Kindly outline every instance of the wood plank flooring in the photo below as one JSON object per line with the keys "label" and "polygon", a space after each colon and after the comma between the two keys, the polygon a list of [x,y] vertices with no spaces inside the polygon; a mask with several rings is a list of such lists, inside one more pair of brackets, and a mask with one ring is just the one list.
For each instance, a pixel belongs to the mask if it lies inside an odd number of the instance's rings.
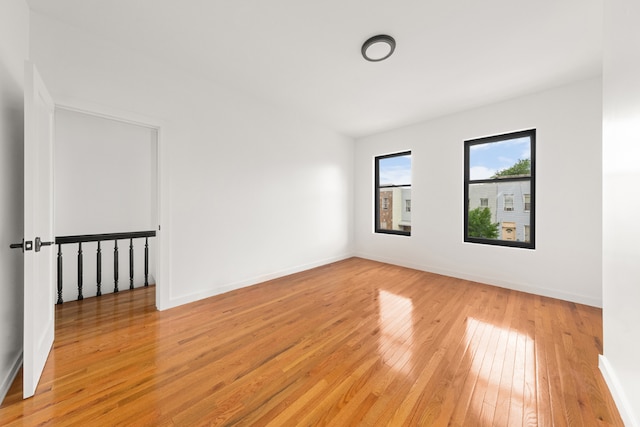
{"label": "wood plank flooring", "polygon": [[151,287],[57,306],[56,340],[35,397],[22,401],[21,376],[17,379],[0,409],[0,425],[164,426],[233,425],[285,426],[333,425],[338,426],[570,426],[623,425],[596,364],[602,349],[602,315],[600,309],[365,260],[354,258],[161,312],[155,311],[155,289]]}

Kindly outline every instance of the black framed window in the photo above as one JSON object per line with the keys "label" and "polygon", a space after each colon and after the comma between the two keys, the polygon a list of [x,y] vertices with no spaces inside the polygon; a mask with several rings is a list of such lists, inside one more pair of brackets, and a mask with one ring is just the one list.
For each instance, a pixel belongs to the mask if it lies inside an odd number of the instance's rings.
{"label": "black framed window", "polygon": [[469,242],[535,249],[535,158],[536,130],[532,129],[518,132],[464,141],[464,241]]}
{"label": "black framed window", "polygon": [[375,200],[374,205],[375,216],[374,220],[376,233],[396,234],[410,236],[411,230],[411,151],[402,152],[375,157]]}

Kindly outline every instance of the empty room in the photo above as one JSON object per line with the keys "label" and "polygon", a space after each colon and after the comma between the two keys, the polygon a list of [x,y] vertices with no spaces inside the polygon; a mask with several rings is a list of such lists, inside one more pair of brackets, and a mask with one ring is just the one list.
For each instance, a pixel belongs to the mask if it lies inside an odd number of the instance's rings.
{"label": "empty room", "polygon": [[448,1],[136,0],[2,0],[0,7],[0,231],[0,317],[0,425],[165,425],[506,426],[599,425],[640,427],[640,250],[635,242],[640,170],[636,158],[640,136],[640,6],[635,0]]}

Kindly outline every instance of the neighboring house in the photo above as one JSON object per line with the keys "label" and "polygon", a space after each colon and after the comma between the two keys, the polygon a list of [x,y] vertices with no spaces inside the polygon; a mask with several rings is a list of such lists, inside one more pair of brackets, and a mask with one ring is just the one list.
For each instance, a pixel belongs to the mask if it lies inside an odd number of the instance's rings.
{"label": "neighboring house", "polygon": [[383,229],[392,230],[411,231],[411,189],[395,187],[393,188],[386,188],[380,191],[380,227]]}
{"label": "neighboring house", "polygon": [[469,211],[478,208],[489,208],[491,212],[491,222],[497,222],[496,211],[497,213],[497,186],[493,184],[474,184],[469,186]]}
{"label": "neighboring house", "polygon": [[469,210],[487,207],[492,213],[491,220],[498,223],[499,232],[498,239],[529,242],[530,212],[531,201],[530,196],[530,181],[507,181],[505,182],[472,185],[469,189]]}
{"label": "neighboring house", "polygon": [[530,211],[530,181],[512,181],[498,184],[496,220],[499,224],[499,237],[504,240],[529,241]]}
{"label": "neighboring house", "polygon": [[401,188],[401,209],[400,218],[398,223],[401,230],[406,231],[411,231],[411,188]]}

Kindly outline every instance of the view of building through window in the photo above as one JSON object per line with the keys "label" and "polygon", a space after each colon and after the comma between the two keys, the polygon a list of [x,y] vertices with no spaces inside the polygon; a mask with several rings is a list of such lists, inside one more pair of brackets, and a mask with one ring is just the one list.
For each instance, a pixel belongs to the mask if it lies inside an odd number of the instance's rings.
{"label": "view of building through window", "polygon": [[501,244],[511,246],[534,248],[534,218],[533,213],[535,174],[535,129],[516,133],[465,141],[465,241],[479,243]]}
{"label": "view of building through window", "polygon": [[394,154],[375,157],[375,232],[380,233],[411,235],[411,152],[404,152]]}

